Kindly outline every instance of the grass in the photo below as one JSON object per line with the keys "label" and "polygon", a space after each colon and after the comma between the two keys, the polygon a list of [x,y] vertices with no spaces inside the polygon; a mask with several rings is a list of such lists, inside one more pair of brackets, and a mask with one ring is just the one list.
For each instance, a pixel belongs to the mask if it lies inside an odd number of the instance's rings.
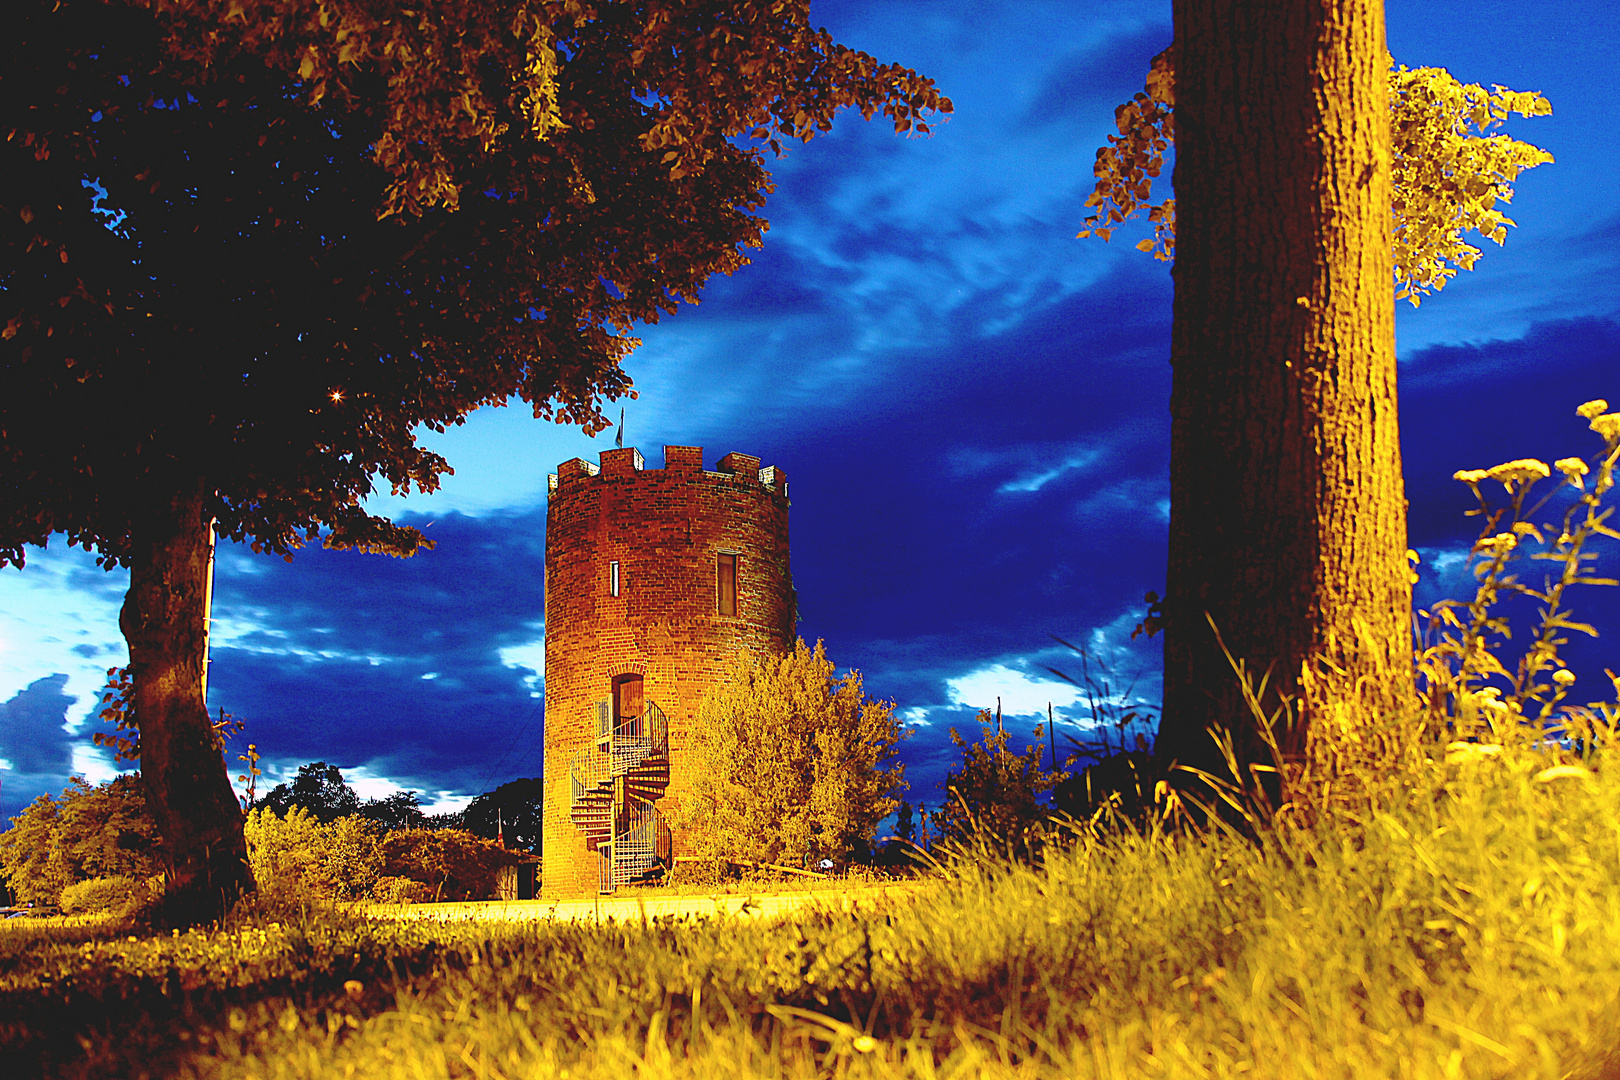
{"label": "grass", "polygon": [[61,1077],[923,1077],[1594,1077],[1617,1074],[1620,1057],[1620,751],[1600,749],[1582,763],[1563,751],[1524,747],[1433,766],[1423,781],[1388,788],[1373,807],[1267,831],[1259,845],[1228,833],[1128,827],[1078,829],[1036,869],[980,855],[955,860],[920,898],[876,912],[814,912],[773,922],[726,920],[616,924],[439,924],[372,921],[330,909],[296,921],[246,913],[225,928],[156,937],[89,925],[0,924],[0,1057],[16,1074]]}

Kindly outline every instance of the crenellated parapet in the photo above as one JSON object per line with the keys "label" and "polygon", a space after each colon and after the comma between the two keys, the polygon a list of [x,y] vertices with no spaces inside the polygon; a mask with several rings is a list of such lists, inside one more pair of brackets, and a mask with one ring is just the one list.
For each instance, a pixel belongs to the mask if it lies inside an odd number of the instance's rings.
{"label": "crenellated parapet", "polygon": [[576,483],[605,478],[632,478],[644,473],[653,478],[663,474],[687,476],[702,475],[715,480],[752,481],[786,499],[788,493],[785,472],[778,466],[760,467],[761,458],[735,452],[729,453],[720,459],[712,471],[703,469],[702,447],[665,446],[665,464],[662,469],[648,470],[643,457],[637,448],[631,447],[601,451],[597,465],[578,457],[562,463],[556,473],[548,474],[548,495],[555,496]]}

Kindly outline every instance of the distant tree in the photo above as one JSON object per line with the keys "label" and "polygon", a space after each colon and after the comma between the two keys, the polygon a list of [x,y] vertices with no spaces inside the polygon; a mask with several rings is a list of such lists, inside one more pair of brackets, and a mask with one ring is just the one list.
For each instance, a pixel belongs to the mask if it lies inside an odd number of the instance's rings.
{"label": "distant tree", "polygon": [[903,841],[910,843],[915,841],[916,826],[913,805],[908,801],[902,799],[897,817],[896,830],[896,836]]}
{"label": "distant tree", "polygon": [[[60,804],[47,793],[40,796],[20,815],[12,819],[12,827],[0,835],[0,864],[18,901],[27,904],[56,904],[62,891],[77,880],[67,849],[59,841],[61,833]],[[70,787],[64,794],[64,800],[74,791]]]}
{"label": "distant tree", "polygon": [[464,829],[464,811],[446,811],[436,814],[426,815],[422,827],[429,829]]}
{"label": "distant tree", "polygon": [[345,783],[338,767],[324,762],[315,762],[300,766],[293,782],[279,784],[268,793],[261,802],[262,808],[283,817],[294,807],[303,808],[322,824],[361,812],[360,800],[354,790]]}
{"label": "distant tree", "polygon": [[12,827],[0,835],[0,866],[20,901],[55,905],[64,888],[87,880],[118,877],[140,880],[162,873],[161,841],[147,807],[138,775],[125,774],[93,787],[80,777],[74,777],[59,799],[43,794],[12,821]]}
{"label": "distant tree", "polygon": [[725,679],[704,696],[686,759],[694,784],[675,826],[687,831],[695,855],[807,866],[827,858],[841,864],[869,853],[877,824],[899,806],[895,794],[906,786],[896,747],[906,734],[893,716],[893,704],[866,699],[859,671],[839,678],[820,641],[812,650],[801,639],[787,656],[759,660],[739,659]]}
{"label": "distant tree", "polygon": [[370,799],[360,806],[357,812],[360,816],[375,823],[385,831],[409,828],[420,828],[426,826],[428,819],[419,806],[417,794],[413,791],[399,791],[380,799]]}
{"label": "distant tree", "polygon": [[501,829],[508,848],[539,853],[541,843],[543,812],[543,784],[541,778],[526,778],[509,782],[490,792],[479,795],[462,811],[460,827],[480,837],[493,840]]}
{"label": "distant tree", "polygon": [[[694,299],[711,274],[736,270],[767,227],[757,214],[771,185],[758,147],[827,130],[839,107],[889,114],[898,129],[925,131],[924,114],[951,107],[927,78],[837,45],[809,25],[807,2],[580,4],[559,0],[517,10],[494,0],[470,0],[419,13],[420,37],[363,3],[264,5],[148,0],[159,13],[101,0],[23,0],[9,8],[0,53],[0,331],[0,564],[23,564],[23,547],[61,533],[132,575],[120,623],[129,645],[143,777],[167,848],[170,919],[210,919],[251,883],[238,809],[200,691],[209,529],[285,557],[305,542],[406,556],[427,545],[421,535],[362,509],[378,477],[394,492],[435,489],[448,463],[417,444],[418,432],[461,422],[471,410],[520,397],[540,416],[602,430],[602,401],[633,393],[620,362],[637,343],[628,332]],[[400,32],[413,49],[444,40],[431,65],[394,63]],[[467,107],[471,128],[436,122]],[[488,32],[508,15],[511,39]]]}
{"label": "distant tree", "polygon": [[1021,756],[1008,748],[1010,734],[998,725],[990,710],[981,710],[977,718],[983,735],[979,742],[969,743],[952,727],[949,738],[962,751],[960,766],[946,775],[946,794],[939,810],[929,816],[941,839],[970,842],[980,838],[1005,847],[1023,857],[1035,850],[1037,829],[1049,817],[1049,809],[1040,799],[1069,776],[1066,771],[1049,769],[1045,764],[1044,725],[1036,725],[1033,742]]}

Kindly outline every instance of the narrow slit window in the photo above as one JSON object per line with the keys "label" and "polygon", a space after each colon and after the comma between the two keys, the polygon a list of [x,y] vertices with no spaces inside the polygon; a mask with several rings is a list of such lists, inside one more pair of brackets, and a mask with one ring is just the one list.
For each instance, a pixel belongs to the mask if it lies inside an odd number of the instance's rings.
{"label": "narrow slit window", "polygon": [[737,612],[736,577],[738,555],[724,553],[717,556],[717,590],[718,614],[725,616],[735,616]]}
{"label": "narrow slit window", "polygon": [[620,596],[621,592],[621,585],[620,562],[615,560],[610,562],[610,595],[614,597]]}

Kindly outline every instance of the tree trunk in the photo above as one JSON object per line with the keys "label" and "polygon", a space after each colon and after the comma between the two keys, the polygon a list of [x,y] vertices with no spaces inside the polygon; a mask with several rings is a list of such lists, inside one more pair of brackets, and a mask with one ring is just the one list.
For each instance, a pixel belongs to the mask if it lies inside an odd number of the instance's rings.
{"label": "tree trunk", "polygon": [[219,918],[241,894],[254,888],[243,837],[243,817],[224,765],[221,745],[212,727],[203,696],[204,601],[209,557],[209,523],[204,514],[204,492],[195,484],[178,494],[150,499],[132,527],[131,583],[119,621],[128,644],[135,687],[134,710],[139,729],[141,771],[162,840],[167,873],[164,915],[171,925],[191,925]]}
{"label": "tree trunk", "polygon": [[1302,723],[1277,734],[1286,754],[1295,760],[1335,739],[1360,740],[1411,702],[1410,591],[1397,423],[1391,252],[1390,129],[1382,0],[1175,0],[1177,232],[1174,299],[1170,539],[1166,597],[1164,701],[1158,756],[1225,772],[1208,730],[1214,724],[1232,731],[1240,760],[1268,762],[1256,722],[1209,621],[1255,683],[1268,674],[1261,710],[1270,715],[1284,695],[1295,700]]}

